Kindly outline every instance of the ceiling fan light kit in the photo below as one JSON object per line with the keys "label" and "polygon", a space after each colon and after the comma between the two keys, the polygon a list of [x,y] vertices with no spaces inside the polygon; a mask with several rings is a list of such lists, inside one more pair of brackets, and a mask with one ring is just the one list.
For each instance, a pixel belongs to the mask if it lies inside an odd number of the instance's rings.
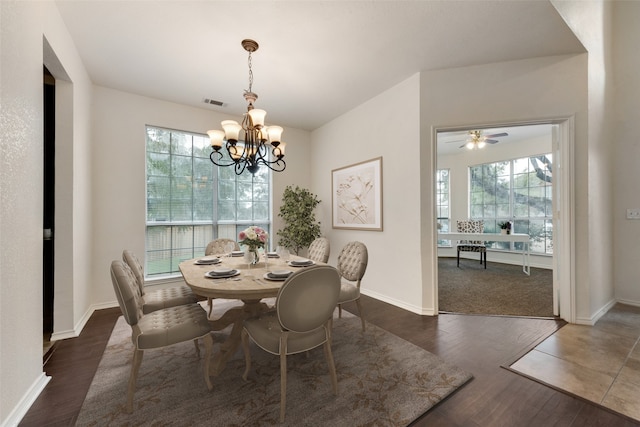
{"label": "ceiling fan light kit", "polygon": [[469,139],[467,139],[466,143],[460,146],[459,148],[466,148],[470,150],[477,149],[481,149],[486,146],[487,143],[492,144],[498,143],[500,141],[493,139],[488,139],[499,137],[508,136],[506,132],[489,135],[483,136],[481,130],[468,130]]}
{"label": "ceiling fan light kit", "polygon": [[[287,168],[284,159],[286,143],[280,140],[284,128],[277,126],[265,126],[266,111],[261,109],[255,109],[254,104],[258,97],[252,90],[253,78],[251,54],[259,49],[258,43],[250,39],[246,39],[241,42],[243,47],[248,53],[249,81],[249,89],[245,90],[244,97],[247,103],[247,112],[244,116],[241,124],[233,120],[225,120],[221,122],[222,130],[210,130],[206,133],[210,136],[212,151],[210,158],[211,162],[218,166],[234,166],[236,175],[241,175],[246,168],[254,175],[263,164],[273,171],[280,172]],[[224,154],[221,150],[224,146],[231,160],[225,163]]]}

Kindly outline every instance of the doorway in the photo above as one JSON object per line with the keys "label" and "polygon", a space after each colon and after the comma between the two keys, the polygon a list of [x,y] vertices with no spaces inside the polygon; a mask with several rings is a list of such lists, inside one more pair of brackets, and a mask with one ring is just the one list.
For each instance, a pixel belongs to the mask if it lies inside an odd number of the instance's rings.
{"label": "doorway", "polygon": [[[543,123],[513,124],[500,127],[494,126],[463,127],[436,130],[436,211],[439,231],[443,229],[456,232],[456,220],[474,217],[488,218],[486,232],[500,232],[498,225],[504,220],[521,220],[520,230],[515,232],[530,234],[532,238],[533,253],[540,253],[535,262],[548,272],[545,276],[547,297],[540,303],[545,305],[544,313],[555,315],[560,314],[559,300],[561,276],[564,280],[565,294],[570,287],[571,272],[567,263],[559,272],[557,257],[568,248],[569,228],[559,226],[570,223],[567,195],[571,193],[569,153],[572,142],[570,136],[571,118]],[[514,190],[502,206],[494,200],[485,204],[472,201],[470,165],[492,165],[524,157],[525,165],[531,157],[530,175],[535,177],[537,170],[541,178],[534,188],[526,189],[548,197],[547,205],[541,209],[535,208],[536,212],[532,217],[525,218],[514,211]],[[508,243],[490,243],[489,263],[492,257],[499,265],[518,264],[517,254],[508,252],[516,248],[514,244],[507,248]],[[437,249],[439,256],[456,257],[455,241],[449,242],[440,240]],[[572,302],[565,300],[566,321],[570,316]],[[547,188],[542,192],[537,184],[544,185],[544,179],[548,180]],[[477,268],[468,258],[464,263],[471,268]],[[474,141],[474,134],[481,135],[480,141]],[[442,182],[443,176],[456,182]],[[564,171],[558,167],[564,162]],[[498,198],[497,192],[489,196]],[[515,196],[522,199],[522,192]],[[479,277],[483,277],[482,271],[478,271]],[[456,193],[447,193],[443,188]],[[444,311],[438,304],[438,311]],[[441,280],[438,276],[438,289]]]}
{"label": "doorway", "polygon": [[44,177],[43,188],[43,330],[44,354],[50,345],[50,339],[53,332],[54,290],[54,233],[55,225],[54,221],[55,205],[55,79],[46,67],[44,67],[43,80],[44,84],[43,97],[43,173]]}

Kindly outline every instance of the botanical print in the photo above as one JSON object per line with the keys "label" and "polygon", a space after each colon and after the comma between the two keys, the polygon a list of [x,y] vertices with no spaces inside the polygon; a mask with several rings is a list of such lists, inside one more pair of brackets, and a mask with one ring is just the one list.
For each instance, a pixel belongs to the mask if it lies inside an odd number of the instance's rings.
{"label": "botanical print", "polygon": [[333,171],[333,228],[346,228],[370,230],[382,230],[381,193],[381,158],[371,160],[339,169]]}
{"label": "botanical print", "polygon": [[337,200],[337,219],[339,224],[375,224],[374,195],[372,191],[374,188],[374,169],[372,165],[368,167],[362,168],[353,173],[349,172],[342,174],[337,174],[337,188],[336,192]]}

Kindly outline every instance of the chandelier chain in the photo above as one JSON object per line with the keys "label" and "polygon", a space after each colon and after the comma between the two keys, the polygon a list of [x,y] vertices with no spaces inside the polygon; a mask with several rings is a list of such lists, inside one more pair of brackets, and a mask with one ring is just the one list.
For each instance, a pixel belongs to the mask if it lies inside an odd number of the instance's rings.
{"label": "chandelier chain", "polygon": [[253,77],[252,66],[252,56],[250,51],[248,57],[249,78],[249,87],[248,92],[252,92]]}

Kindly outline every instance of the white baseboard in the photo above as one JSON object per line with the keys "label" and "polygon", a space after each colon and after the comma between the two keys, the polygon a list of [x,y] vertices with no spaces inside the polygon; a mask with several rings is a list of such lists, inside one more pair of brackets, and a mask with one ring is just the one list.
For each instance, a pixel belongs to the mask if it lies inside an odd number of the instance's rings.
{"label": "white baseboard", "polygon": [[[435,316],[437,313],[432,309],[425,309],[421,307],[414,305],[406,304],[405,302],[391,298],[386,295],[380,294],[376,292],[369,290],[361,288],[361,293],[376,299],[390,304],[420,315],[424,315]],[[365,320],[366,318],[366,312],[365,314]]]}
{"label": "white baseboard", "polygon": [[81,332],[95,310],[118,307],[117,301],[112,301],[104,303],[94,304],[89,307],[77,323],[72,330],[60,331],[54,332],[51,337],[51,341],[55,341],[69,338],[73,338],[78,337]]}
{"label": "white baseboard", "polygon": [[2,427],[11,427],[18,426],[20,422],[26,414],[37,398],[44,389],[48,382],[50,381],[51,377],[42,372],[34,382],[8,416],[0,425]]}
{"label": "white baseboard", "polygon": [[613,299],[608,302],[595,313],[588,318],[579,318],[581,317],[576,318],[576,324],[583,325],[591,326],[595,325],[597,321],[609,311],[618,301]]}

